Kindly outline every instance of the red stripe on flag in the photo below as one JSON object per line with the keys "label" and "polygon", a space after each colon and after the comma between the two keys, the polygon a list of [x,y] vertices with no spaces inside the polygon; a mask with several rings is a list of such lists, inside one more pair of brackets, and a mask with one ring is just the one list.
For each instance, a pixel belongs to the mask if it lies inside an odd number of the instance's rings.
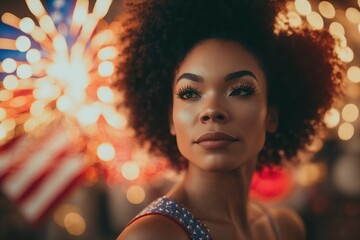
{"label": "red stripe on flag", "polygon": [[1,188],[5,195],[14,202],[19,207],[20,211],[30,222],[35,223],[41,220],[55,204],[59,202],[76,185],[83,174],[87,167],[82,153],[71,153],[71,146],[75,146],[70,134],[62,127],[58,126],[38,137],[33,137],[26,135],[22,136],[14,143],[3,149],[0,153],[0,180]]}
{"label": "red stripe on flag", "polygon": [[66,194],[66,190],[71,188],[76,179],[83,174],[86,168],[83,162],[83,156],[80,154],[76,156],[68,156],[52,173],[47,176],[46,181],[42,181],[33,193],[23,201],[18,203],[21,211],[25,216],[28,219],[32,222],[37,222],[43,216],[46,211],[52,204],[54,202],[58,200],[60,196]]}

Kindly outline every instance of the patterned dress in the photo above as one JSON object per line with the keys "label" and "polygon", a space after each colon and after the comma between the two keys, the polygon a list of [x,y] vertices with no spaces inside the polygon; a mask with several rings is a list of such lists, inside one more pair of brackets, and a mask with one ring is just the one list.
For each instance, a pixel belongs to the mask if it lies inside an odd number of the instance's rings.
{"label": "patterned dress", "polygon": [[[138,214],[128,225],[140,218],[149,215],[160,215],[165,216],[179,225],[185,230],[191,240],[212,240],[209,229],[200,220],[196,219],[190,211],[186,208],[167,196],[163,196],[154,201]],[[280,230],[273,217],[267,209],[260,204],[256,203],[263,211],[267,216],[271,225],[271,227],[275,234],[276,240],[281,240]]]}

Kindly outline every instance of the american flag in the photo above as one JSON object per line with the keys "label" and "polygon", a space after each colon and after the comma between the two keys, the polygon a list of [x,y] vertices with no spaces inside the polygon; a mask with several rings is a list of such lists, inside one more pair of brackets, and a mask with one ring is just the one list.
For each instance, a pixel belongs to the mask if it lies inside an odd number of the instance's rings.
{"label": "american flag", "polygon": [[[83,177],[88,165],[84,162],[84,155],[81,150],[71,150],[76,143],[73,134],[67,130],[64,126],[59,124],[55,126],[47,127],[46,130],[39,131],[35,131],[35,134],[24,134],[12,140],[5,145],[0,147],[0,190],[11,200],[15,203],[19,210],[28,221],[32,223],[36,223],[42,220],[44,216],[70,192],[77,184],[79,180]],[[67,1],[63,0],[46,0],[45,6],[56,27],[62,24],[64,30],[68,29],[71,20],[71,16],[76,0]],[[17,51],[8,51],[2,50],[0,58],[8,57],[10,52],[14,52],[15,59],[19,59],[24,54]],[[8,36],[7,25],[0,25],[0,31]]]}
{"label": "american flag", "polygon": [[82,153],[68,151],[74,143],[71,134],[61,127],[49,129],[38,136],[23,135],[14,140],[7,146],[3,146],[0,152],[0,183],[1,189],[8,198],[15,202],[19,209],[26,219],[33,223],[39,222],[57,203],[65,197],[81,178],[86,170],[86,165],[84,161],[84,157]]}

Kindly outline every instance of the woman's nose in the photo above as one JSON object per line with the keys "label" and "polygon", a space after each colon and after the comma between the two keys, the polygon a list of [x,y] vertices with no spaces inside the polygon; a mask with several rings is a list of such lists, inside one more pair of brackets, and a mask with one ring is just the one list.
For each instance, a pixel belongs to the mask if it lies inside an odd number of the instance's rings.
{"label": "woman's nose", "polygon": [[202,123],[215,122],[222,123],[226,122],[229,118],[229,116],[227,112],[223,109],[218,106],[210,106],[212,107],[207,107],[200,115],[200,120]]}

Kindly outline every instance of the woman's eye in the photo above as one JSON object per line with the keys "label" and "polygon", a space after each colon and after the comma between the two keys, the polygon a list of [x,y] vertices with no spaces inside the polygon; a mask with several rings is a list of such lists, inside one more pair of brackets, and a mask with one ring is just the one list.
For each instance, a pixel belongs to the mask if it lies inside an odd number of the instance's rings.
{"label": "woman's eye", "polygon": [[185,99],[183,100],[190,99],[200,98],[200,94],[195,88],[191,87],[187,86],[189,87],[180,88],[179,91],[176,92],[176,95],[181,99]]}
{"label": "woman's eye", "polygon": [[256,91],[255,87],[249,86],[241,86],[233,88],[231,92],[230,91],[230,96],[248,96],[253,95],[257,92]]}
{"label": "woman's eye", "polygon": [[180,97],[184,99],[188,99],[198,97],[200,96],[196,93],[194,92],[187,92],[180,95]]}

